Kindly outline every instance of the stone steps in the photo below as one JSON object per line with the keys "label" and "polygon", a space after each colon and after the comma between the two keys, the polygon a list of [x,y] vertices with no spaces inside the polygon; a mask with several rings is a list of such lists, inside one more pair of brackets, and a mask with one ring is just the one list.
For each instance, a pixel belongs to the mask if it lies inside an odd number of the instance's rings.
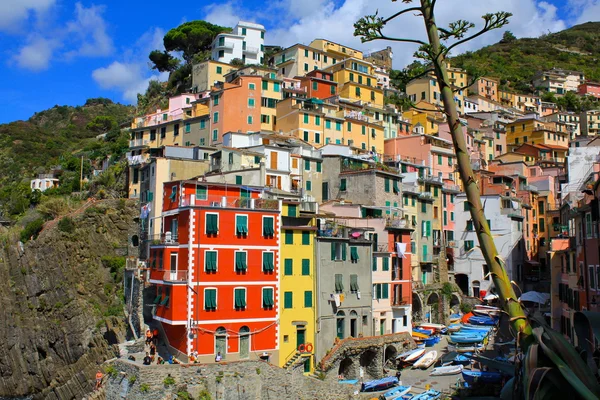
{"label": "stone steps", "polygon": [[301,354],[298,352],[296,352],[292,358],[286,362],[286,363],[283,367],[284,369],[288,369],[294,365],[297,360],[301,357]]}

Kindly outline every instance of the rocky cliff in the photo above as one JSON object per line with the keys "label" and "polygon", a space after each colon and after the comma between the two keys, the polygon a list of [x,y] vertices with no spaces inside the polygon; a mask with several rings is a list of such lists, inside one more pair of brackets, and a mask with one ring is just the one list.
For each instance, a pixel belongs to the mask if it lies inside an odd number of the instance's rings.
{"label": "rocky cliff", "polygon": [[2,287],[0,293],[0,397],[8,397],[32,395],[34,399],[80,399],[92,389],[93,377],[100,363],[115,356],[117,347],[112,345],[124,334],[121,281],[126,256],[136,250],[128,247],[129,239],[137,230],[136,220],[137,212],[134,202],[116,200],[99,202],[76,215],[72,216],[72,224],[52,224],[41,232],[38,238],[23,244],[19,243],[16,235],[0,234],[0,280]]}

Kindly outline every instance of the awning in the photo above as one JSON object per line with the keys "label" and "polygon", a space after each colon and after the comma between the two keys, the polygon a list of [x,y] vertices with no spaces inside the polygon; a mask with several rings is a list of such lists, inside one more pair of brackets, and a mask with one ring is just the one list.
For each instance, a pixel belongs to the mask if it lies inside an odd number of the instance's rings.
{"label": "awning", "polygon": [[321,100],[316,98],[310,98],[308,101],[312,102],[314,104],[324,104],[324,101]]}

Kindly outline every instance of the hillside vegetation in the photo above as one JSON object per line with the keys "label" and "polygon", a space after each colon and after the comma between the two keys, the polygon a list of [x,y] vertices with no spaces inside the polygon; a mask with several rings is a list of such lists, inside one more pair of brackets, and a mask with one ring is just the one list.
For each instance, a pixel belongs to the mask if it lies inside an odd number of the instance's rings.
{"label": "hillside vegetation", "polygon": [[534,92],[531,81],[536,71],[550,69],[554,67],[584,72],[587,80],[600,81],[600,70],[597,63],[600,58],[600,22],[588,22],[560,32],[544,35],[538,38],[507,39],[507,35],[500,42],[472,52],[468,52],[454,57],[452,61],[453,65],[488,76],[500,78],[502,86],[521,92]]}

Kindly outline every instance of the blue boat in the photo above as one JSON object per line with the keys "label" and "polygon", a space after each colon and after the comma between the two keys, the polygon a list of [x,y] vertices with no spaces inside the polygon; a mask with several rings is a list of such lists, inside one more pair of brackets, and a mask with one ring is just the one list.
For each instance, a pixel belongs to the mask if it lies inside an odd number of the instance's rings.
{"label": "blue boat", "polygon": [[468,322],[474,325],[478,325],[491,326],[496,325],[497,321],[496,319],[488,317],[474,316],[470,318],[469,318]]}
{"label": "blue boat", "polygon": [[484,339],[484,336],[478,335],[451,335],[449,339],[449,341],[454,342],[452,343],[467,344],[481,343]]}
{"label": "blue boat", "polygon": [[338,380],[338,383],[343,384],[348,384],[353,385],[357,383],[358,383],[358,379],[345,379],[343,380]]}
{"label": "blue boat", "polygon": [[361,385],[361,392],[370,392],[384,390],[389,388],[398,384],[399,380],[395,377],[388,377],[380,379],[366,382]]}
{"label": "blue boat", "polygon": [[433,332],[433,330],[421,328],[413,328],[413,332],[416,332],[421,333],[427,335],[431,335]]}
{"label": "blue boat", "polygon": [[413,388],[410,386],[398,386],[386,392],[381,396],[379,397],[382,397],[386,400],[398,400],[402,398],[402,396],[406,395]]}
{"label": "blue boat", "polygon": [[470,330],[479,331],[483,331],[488,332],[492,330],[493,328],[492,326],[474,325],[467,324],[463,324],[460,330],[463,331],[472,331]]}
{"label": "blue boat", "polygon": [[473,354],[469,352],[466,353],[457,355],[454,359],[453,362],[453,364],[458,365],[467,365],[469,364],[471,360],[470,356]]}
{"label": "blue boat", "polygon": [[442,393],[436,390],[431,389],[429,390],[413,397],[412,400],[435,400],[440,398],[441,394]]}
{"label": "blue boat", "polygon": [[502,381],[502,374],[498,372],[471,371],[467,371],[463,370],[462,373],[463,378],[466,382],[470,384],[479,383],[484,383],[488,384],[499,383]]}
{"label": "blue boat", "polygon": [[433,338],[424,339],[423,342],[424,343],[426,347],[431,347],[435,345],[435,344],[439,342],[439,339],[436,337],[431,337]]}

